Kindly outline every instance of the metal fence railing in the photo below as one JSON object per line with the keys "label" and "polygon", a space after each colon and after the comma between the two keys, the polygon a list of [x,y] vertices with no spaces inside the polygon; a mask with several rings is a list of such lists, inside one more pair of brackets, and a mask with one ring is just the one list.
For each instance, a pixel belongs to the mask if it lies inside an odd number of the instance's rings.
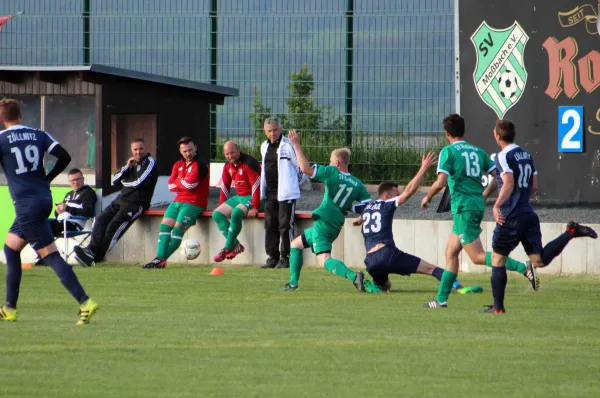
{"label": "metal fence railing", "polygon": [[91,62],[238,88],[241,95],[214,109],[212,128],[213,159],[220,159],[220,144],[227,139],[237,140],[246,151],[256,154],[263,138],[261,119],[270,114],[281,115],[285,128],[296,128],[304,132],[308,156],[314,161],[325,162],[332,147],[349,146],[353,149],[353,172],[369,183],[391,178],[404,181],[413,173],[423,151],[441,146],[441,118],[455,109],[454,92],[454,0],[308,0],[301,2],[282,0],[208,0],[200,2],[189,0],[59,0],[47,1],[25,0],[5,0],[0,3],[0,16],[24,12],[0,30],[0,65],[78,65]]}

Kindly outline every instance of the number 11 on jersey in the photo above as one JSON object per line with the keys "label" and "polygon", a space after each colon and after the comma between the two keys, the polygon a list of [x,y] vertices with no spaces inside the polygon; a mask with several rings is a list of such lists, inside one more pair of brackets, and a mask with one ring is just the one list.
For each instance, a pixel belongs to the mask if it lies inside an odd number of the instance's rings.
{"label": "number 11 on jersey", "polygon": [[584,129],[583,122],[583,106],[559,106],[558,117],[558,152],[583,152],[583,133]]}

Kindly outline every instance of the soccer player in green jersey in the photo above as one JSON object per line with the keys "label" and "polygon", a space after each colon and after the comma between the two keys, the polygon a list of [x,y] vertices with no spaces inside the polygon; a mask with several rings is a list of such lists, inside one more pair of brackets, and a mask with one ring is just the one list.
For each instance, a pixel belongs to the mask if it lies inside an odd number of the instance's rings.
{"label": "soccer player in green jersey", "polygon": [[[436,298],[424,304],[424,308],[447,308],[447,300],[457,276],[459,267],[459,255],[463,247],[473,263],[478,264],[491,264],[492,258],[491,252],[485,253],[479,236],[482,230],[480,225],[484,215],[485,205],[485,200],[496,187],[496,183],[489,183],[484,192],[481,180],[483,173],[491,173],[496,178],[495,165],[488,154],[482,149],[464,141],[465,125],[464,119],[456,114],[452,114],[443,119],[446,138],[451,143],[440,151],[437,173],[438,177],[421,204],[423,208],[427,208],[433,197],[448,184],[452,200],[451,209],[453,220],[453,228],[446,247],[446,269],[442,276]],[[525,270],[525,274],[536,290],[539,283],[532,266],[526,265],[511,258],[507,258],[507,270]]]}
{"label": "soccer player in green jersey", "polygon": [[365,292],[364,274],[360,272],[355,272],[350,269],[342,262],[331,257],[332,243],[338,236],[344,224],[345,219],[344,212],[348,211],[354,202],[365,202],[370,201],[371,197],[362,182],[348,172],[350,156],[350,150],[345,148],[337,149],[332,152],[329,166],[315,165],[311,167],[300,145],[300,134],[292,130],[287,134],[294,148],[301,171],[309,176],[312,180],[324,183],[325,187],[324,197],[320,206],[312,213],[313,226],[307,229],[291,242],[290,265],[290,280],[281,290],[286,291],[295,291],[298,287],[298,283],[303,262],[302,250],[310,247],[316,255],[319,265],[335,275],[349,279],[360,292]]}

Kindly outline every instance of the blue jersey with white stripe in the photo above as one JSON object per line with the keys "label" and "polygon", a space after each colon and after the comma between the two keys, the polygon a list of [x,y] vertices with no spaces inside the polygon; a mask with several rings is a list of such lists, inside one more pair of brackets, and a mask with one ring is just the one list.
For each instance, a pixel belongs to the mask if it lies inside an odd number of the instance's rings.
{"label": "blue jersey with white stripe", "polygon": [[0,132],[0,162],[5,174],[13,202],[26,199],[51,199],[50,184],[44,168],[44,154],[51,151],[59,143],[44,131],[20,125],[16,125]]}
{"label": "blue jersey with white stripe", "polygon": [[510,196],[500,208],[501,214],[506,218],[512,218],[521,214],[534,212],[530,202],[533,176],[537,175],[531,154],[525,149],[515,144],[510,144],[503,149],[495,158],[497,172],[498,192],[503,186],[502,176],[508,173],[512,173],[514,180],[514,187]]}
{"label": "blue jersey with white stripe", "polygon": [[354,211],[362,216],[362,232],[367,252],[373,247],[379,243],[395,247],[392,229],[394,213],[397,207],[397,197],[387,200],[380,200],[380,199],[358,204],[354,206]]}

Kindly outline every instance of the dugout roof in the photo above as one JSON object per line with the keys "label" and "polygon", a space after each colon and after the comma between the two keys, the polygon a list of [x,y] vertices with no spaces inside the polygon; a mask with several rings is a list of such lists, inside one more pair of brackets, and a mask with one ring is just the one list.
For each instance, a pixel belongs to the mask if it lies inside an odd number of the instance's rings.
{"label": "dugout roof", "polygon": [[0,66],[0,81],[20,84],[33,74],[37,80],[58,84],[66,82],[70,75],[76,74],[80,80],[86,81],[98,84],[102,84],[115,79],[133,81],[180,88],[186,91],[190,90],[198,92],[205,96],[213,97],[214,103],[223,104],[223,97],[239,96],[239,90],[235,88],[187,80],[109,66],[98,64],[93,64],[85,66]]}

